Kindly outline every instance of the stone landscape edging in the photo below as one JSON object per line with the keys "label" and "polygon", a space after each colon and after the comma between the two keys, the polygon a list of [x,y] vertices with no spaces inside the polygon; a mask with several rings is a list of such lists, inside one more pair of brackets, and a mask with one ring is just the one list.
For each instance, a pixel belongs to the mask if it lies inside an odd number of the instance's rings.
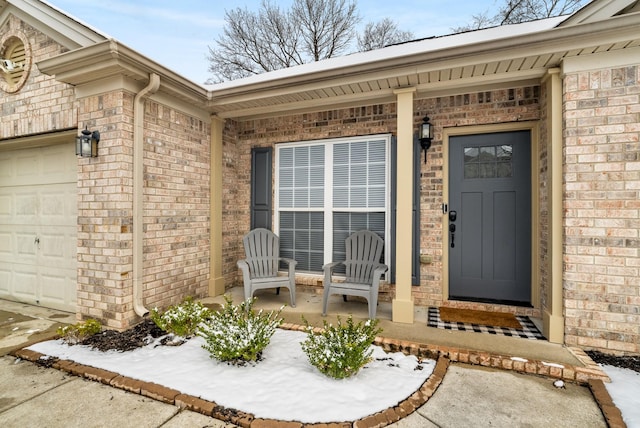
{"label": "stone landscape edging", "polygon": [[[565,364],[558,364],[454,347],[424,344],[376,336],[374,343],[388,352],[400,352],[420,358],[428,358],[436,360],[436,365],[432,373],[418,390],[395,406],[352,422],[348,421],[331,423],[305,423],[257,418],[252,414],[223,407],[209,401],[151,382],[146,382],[123,376],[117,373],[65,360],[56,359],[50,364],[43,364],[49,357],[44,354],[23,348],[12,352],[11,355],[37,364],[44,365],[81,377],[192,411],[246,428],[364,428],[383,427],[403,419],[425,404],[442,382],[450,363],[456,362],[561,379],[589,387],[609,426],[614,427],[625,427],[620,411],[612,401],[603,382],[610,382],[609,378],[591,358],[579,348],[570,348],[572,354],[586,366],[582,367]],[[307,332],[307,327],[295,324],[286,323],[279,327],[286,330]],[[313,331],[322,331],[322,327],[316,327]]]}

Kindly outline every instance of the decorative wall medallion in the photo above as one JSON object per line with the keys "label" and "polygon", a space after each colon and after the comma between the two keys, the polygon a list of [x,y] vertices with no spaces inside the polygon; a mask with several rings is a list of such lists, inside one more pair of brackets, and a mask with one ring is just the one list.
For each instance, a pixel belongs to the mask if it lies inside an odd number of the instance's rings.
{"label": "decorative wall medallion", "polygon": [[32,62],[31,49],[27,38],[23,35],[15,31],[11,31],[0,37],[0,89],[9,93],[14,93],[19,91],[24,85],[28,77]]}

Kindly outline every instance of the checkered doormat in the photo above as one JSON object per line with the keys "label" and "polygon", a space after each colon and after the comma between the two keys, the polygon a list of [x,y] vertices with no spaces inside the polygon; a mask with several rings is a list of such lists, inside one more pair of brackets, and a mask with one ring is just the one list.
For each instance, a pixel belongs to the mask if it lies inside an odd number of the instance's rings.
{"label": "checkered doormat", "polygon": [[441,320],[438,307],[429,307],[428,312],[428,326],[442,329],[485,333],[497,335],[517,337],[534,340],[546,340],[528,316],[515,316],[522,326],[521,330],[506,327],[490,326],[457,322],[446,322]]}

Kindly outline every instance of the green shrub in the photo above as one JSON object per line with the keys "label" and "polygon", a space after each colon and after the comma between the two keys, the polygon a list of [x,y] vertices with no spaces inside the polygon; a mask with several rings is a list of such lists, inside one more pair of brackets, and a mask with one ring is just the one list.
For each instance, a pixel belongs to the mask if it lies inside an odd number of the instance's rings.
{"label": "green shrub", "polygon": [[370,347],[376,337],[382,330],[377,328],[378,320],[368,320],[363,323],[354,324],[353,319],[350,315],[344,326],[338,316],[338,323],[336,327],[324,321],[324,330],[320,333],[314,333],[313,329],[303,317],[308,335],[305,341],[301,345],[311,364],[317,368],[320,372],[330,377],[338,379],[347,378],[355,374],[366,364],[371,361],[372,350]]}
{"label": "green shrub", "polygon": [[255,298],[246,300],[238,305],[234,306],[230,297],[225,295],[225,304],[220,312],[214,313],[212,317],[200,325],[198,333],[207,342],[202,347],[209,352],[211,358],[232,364],[243,364],[250,361],[257,361],[261,353],[265,349],[276,329],[283,321],[279,316],[282,309],[264,314],[262,310],[257,313],[252,309]]}
{"label": "green shrub", "polygon": [[199,302],[194,302],[191,297],[186,297],[180,305],[170,306],[166,311],[162,312],[155,308],[150,311],[150,317],[159,328],[166,332],[183,337],[188,338],[196,334],[198,324],[211,317],[211,311]]}
{"label": "green shrub", "polygon": [[61,337],[63,341],[69,344],[76,344],[91,336],[95,335],[101,331],[102,327],[101,323],[97,320],[93,319],[87,319],[86,321],[77,323],[73,325],[66,325],[57,329],[57,334]]}

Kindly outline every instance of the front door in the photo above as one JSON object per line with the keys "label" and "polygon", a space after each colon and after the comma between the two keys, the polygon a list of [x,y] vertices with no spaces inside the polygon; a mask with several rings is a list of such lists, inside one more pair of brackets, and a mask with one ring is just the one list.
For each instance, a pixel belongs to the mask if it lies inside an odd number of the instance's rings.
{"label": "front door", "polygon": [[451,137],[449,141],[450,153],[448,233],[449,263],[449,299],[454,300],[466,300],[529,306],[531,298],[531,170],[530,153],[531,139],[529,131],[516,131]]}

